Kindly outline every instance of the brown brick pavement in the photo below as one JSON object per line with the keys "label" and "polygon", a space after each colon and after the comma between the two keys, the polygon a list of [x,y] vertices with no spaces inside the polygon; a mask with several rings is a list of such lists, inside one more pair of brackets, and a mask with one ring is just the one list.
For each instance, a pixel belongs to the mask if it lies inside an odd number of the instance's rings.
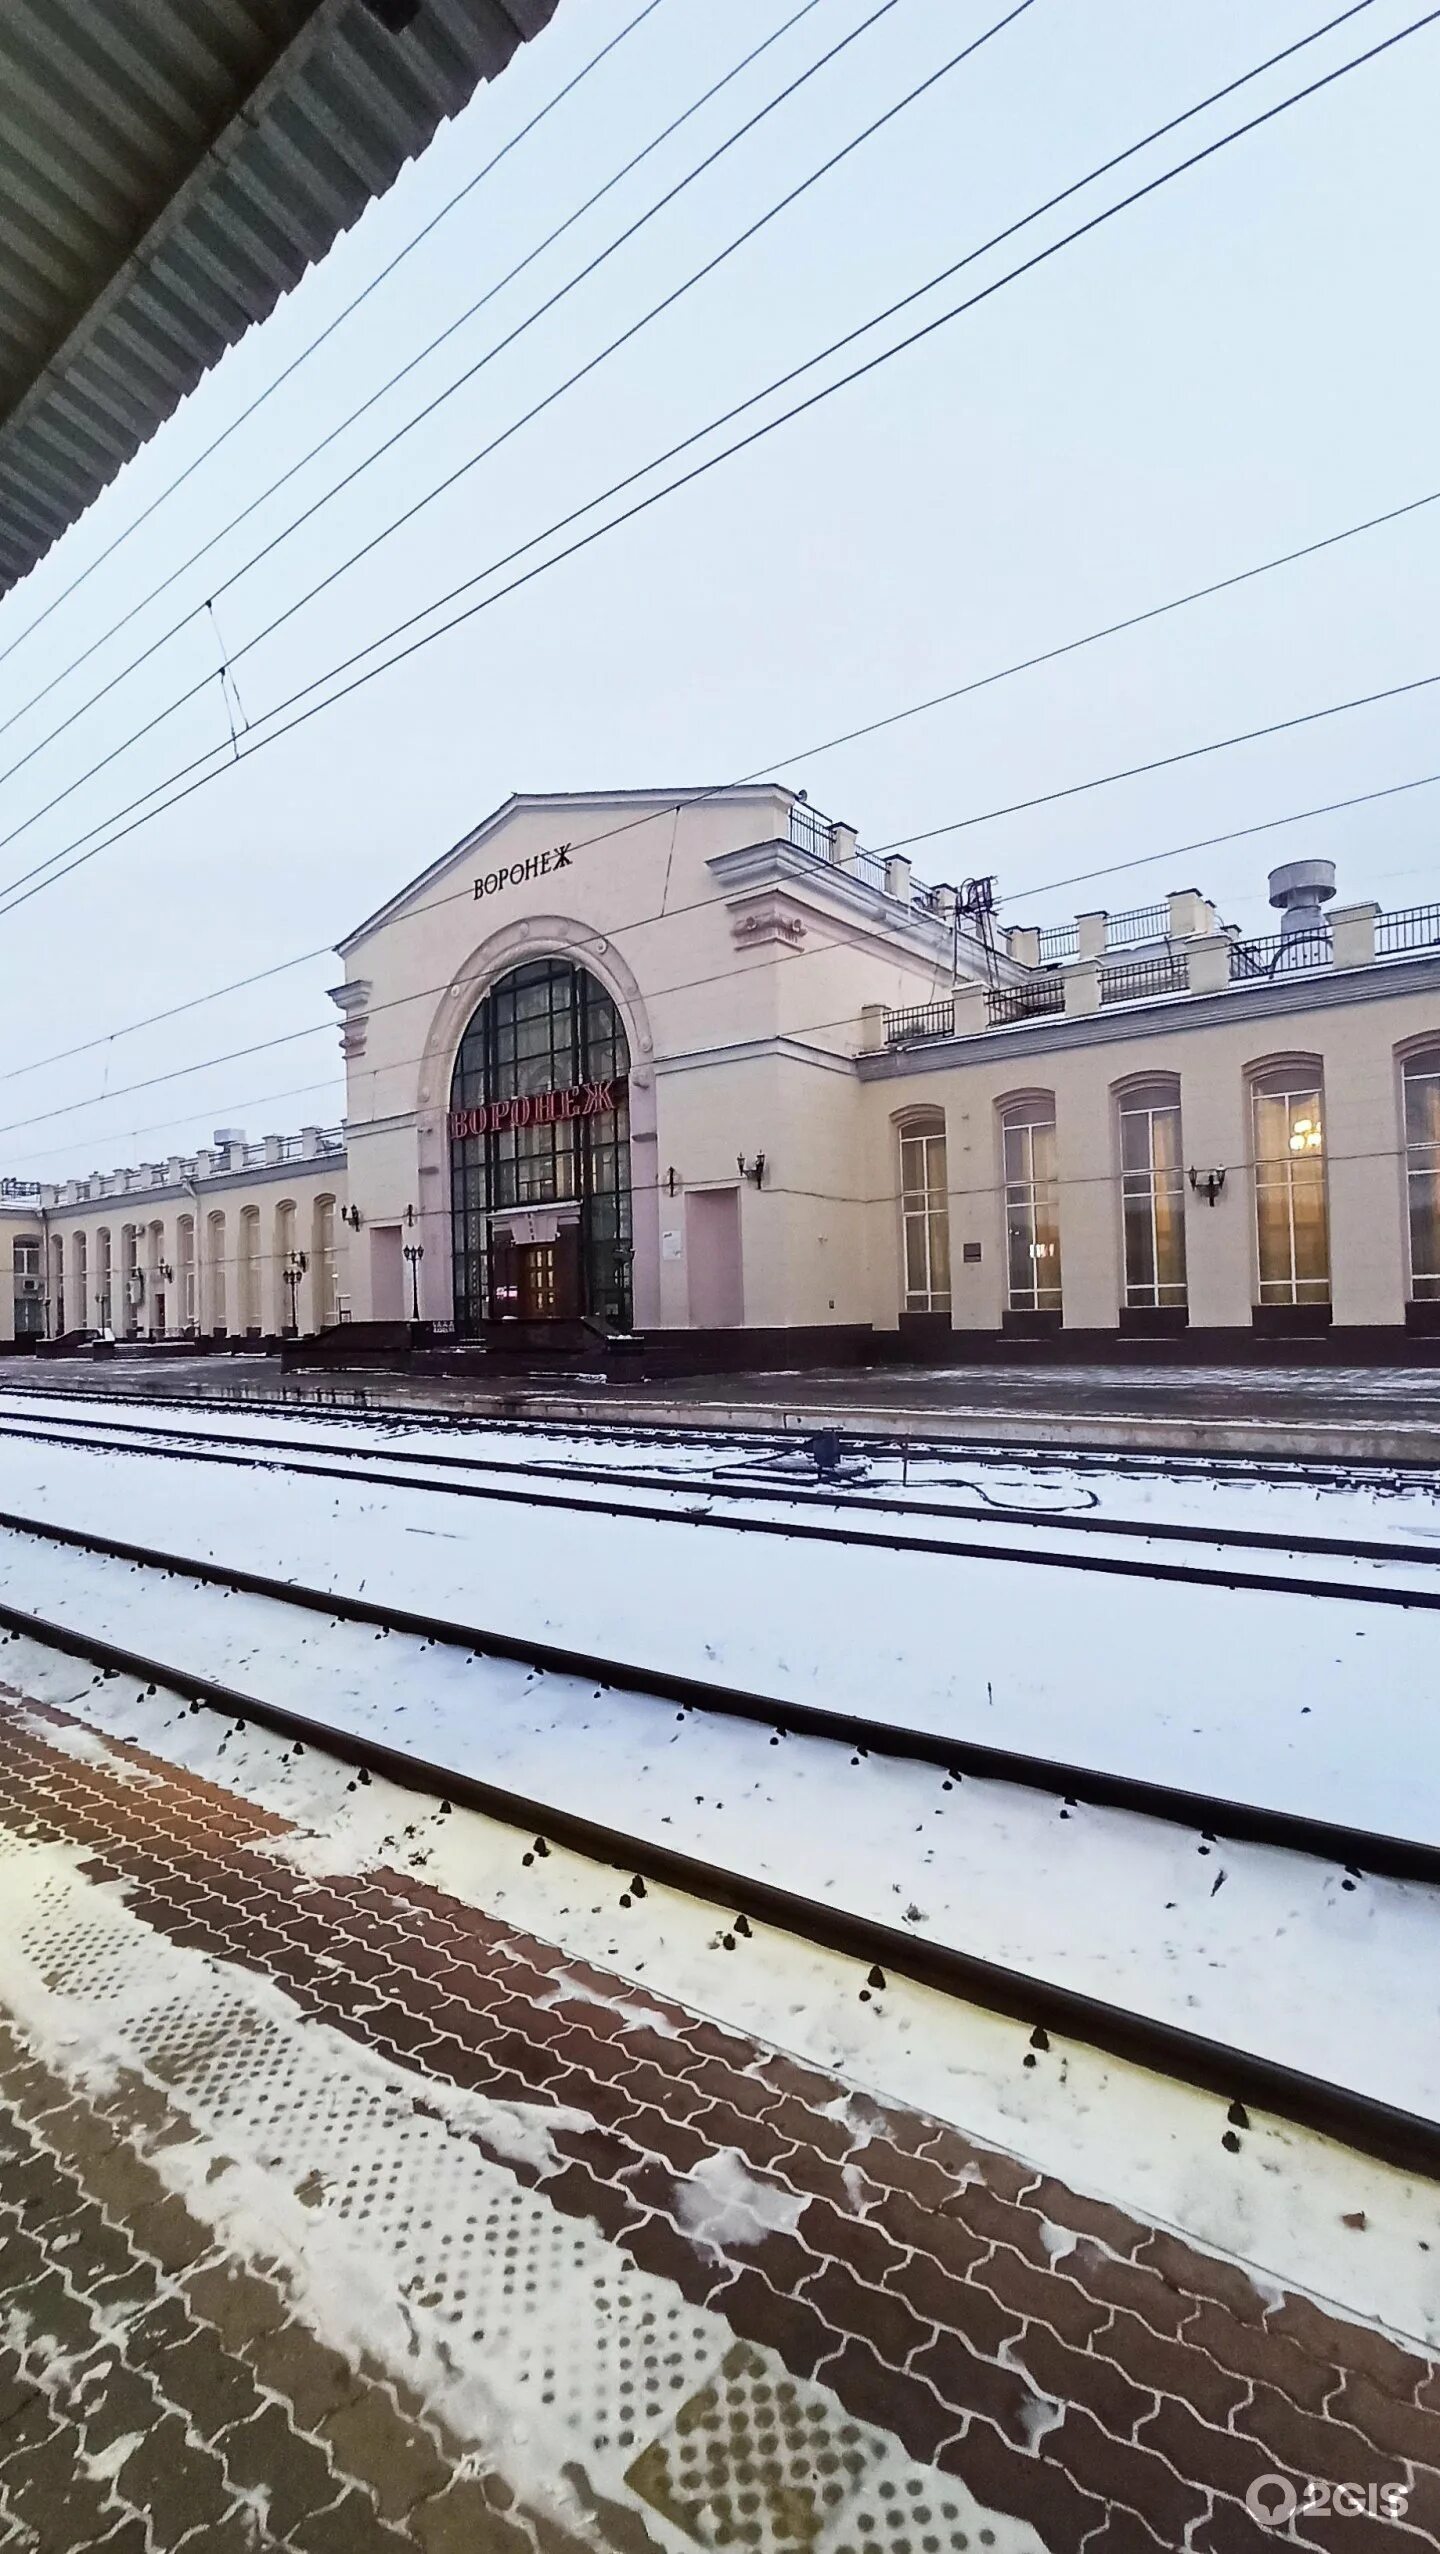
{"label": "brown brick pavement", "polygon": [[[581,2111],[591,2124],[551,2132],[566,2167],[542,2185],[554,2208],[593,2221],[634,2259],[834,2391],[852,2414],[890,2429],[915,2458],[961,2476],[981,2503],[1030,2521],[1052,2554],[1259,2554],[1278,2540],[1245,2515],[1245,2488],[1262,2472],[1404,2491],[1408,2525],[1354,2515],[1312,2518],[1284,2543],[1384,2554],[1440,2540],[1440,2367],[1379,2334],[1270,2288],[1126,2211],[1092,2200],[937,2121],[858,2097],[817,2071],[644,1992],[662,2026],[638,2029],[620,2010],[634,1988],[409,1876],[386,1870],[313,1882],[265,1850],[285,1822],[149,1756],[144,1786],[53,1750],[0,1701],[0,1822],[24,1835],[88,1847],[90,1874],[125,1881],[129,1907],[173,1939],[273,1978],[304,2008],[396,2064],[492,2095]],[[803,2204],[794,2230],[717,2254],[697,2249],[678,2225],[679,2188],[698,2163],[727,2150]],[[8,2423],[39,2418],[20,2403]]]}
{"label": "brown brick pavement", "polygon": [[521,2517],[500,2481],[461,2470],[466,2452],[378,2372],[353,2367],[311,2335],[272,2281],[230,2259],[133,2150],[133,2131],[167,2125],[143,2086],[81,2099],[26,2052],[15,2034],[0,2025],[0,2543],[40,2554],[172,2554],[260,2554],[279,2545],[306,2554],[581,2554],[554,2525]]}

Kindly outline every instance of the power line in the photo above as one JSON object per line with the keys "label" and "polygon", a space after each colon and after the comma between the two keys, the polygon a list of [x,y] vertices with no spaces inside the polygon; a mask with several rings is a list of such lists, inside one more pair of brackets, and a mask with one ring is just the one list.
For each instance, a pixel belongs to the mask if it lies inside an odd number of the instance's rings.
{"label": "power line", "polygon": [[[843,161],[1035,2],[1017,0],[1005,17],[967,45],[863,129],[624,330],[471,455],[452,472],[377,531],[276,614],[235,653],[241,658],[274,634],[325,591],[652,324]],[[864,20],[731,133],[620,234],[381,445],[275,535],[215,589],[216,598],[225,593],[411,432],[590,276],[734,146],[897,5],[900,0],[883,0]],[[5,848],[210,686],[207,673],[49,798],[0,841]],[[187,626],[204,605],[192,608],[21,756],[0,779],[12,778]]]}
{"label": "power line", "polygon": [[0,664],[16,651],[104,564],[274,395],[462,202],[466,200],[523,141],[656,11],[662,0],[645,0],[645,4],[471,177],[400,248],[363,287],[178,475],[0,652]]}
{"label": "power line", "polygon": [[[555,567],[574,556],[809,411],[949,325],[1116,216],[1216,154],[1357,69],[1373,61],[1440,18],[1440,8],[1435,8],[1384,40],[1268,108],[1102,210],[964,300],[941,313],[900,340],[746,434],[588,532],[488,596],[479,599],[434,630],[418,638],[379,665],[371,667],[325,699],[314,703],[266,734],[252,736],[244,759],[290,734],[376,678]],[[184,802],[218,775],[218,770],[203,771],[204,764],[214,761],[214,747],[153,786],[64,849],[51,854],[0,891],[13,899],[2,911],[14,911],[32,896],[55,884],[161,814]],[[736,406],[582,505],[508,555],[516,558],[615,495],[774,392],[910,305],[1061,200],[1058,195],[940,272],[876,316]],[[507,562],[502,560],[489,566],[338,663],[275,706],[266,716],[275,719],[373,653],[493,574]],[[1239,79],[1149,135],[1062,192],[1068,196],[1177,125],[1244,82]],[[147,807],[146,802],[172,786],[175,793],[160,807]],[[107,824],[118,828],[97,843],[90,838]],[[1268,60],[1243,78],[1252,78],[1271,65]],[[48,878],[40,874],[47,868],[55,873]]]}
{"label": "power line", "polygon": [[[807,743],[709,790],[694,792],[688,805],[767,777],[783,768],[816,759],[1007,680],[1241,586],[1281,568],[1319,556],[1345,542],[1404,519],[1440,501],[1439,490],[1363,518],[1350,525],[1024,657],[826,739]],[[0,1083],[114,1044],[115,1040],[164,1023],[302,965],[331,956],[328,942],[111,1031],[0,1072]],[[1018,890],[1020,894],[1044,892],[1198,850],[1239,836],[1222,835],[1061,879]],[[1422,779],[1272,821],[1280,825],[1427,784]],[[587,845],[610,839],[656,819],[651,813],[587,838]],[[470,890],[437,902],[470,901]],[[1265,830],[1264,825],[1241,829],[1241,833]]]}
{"label": "power line", "polygon": [[[893,7],[898,6],[900,0],[883,0],[877,9],[728,137],[607,245],[483,353],[473,364],[401,425],[361,461],[290,520],[216,587],[208,604],[193,605],[112,676],[0,774],[0,783],[11,779],[186,629],[193,619],[241,581],[350,486],[444,404],[600,268],[682,192],[779,105],[783,103]],[[140,602],[133,606],[110,631],[104,632],[78,658],[0,726],[1,735],[61,681],[193,566],[262,504],[421,363],[482,308],[652,152],[802,17],[820,2],[807,0],[801,9],[677,117],[557,227],[418,354],[394,374],[285,472]],[[418,510],[418,505],[377,534],[334,573],[341,573]],[[203,680],[160,715],[162,719],[205,688]],[[282,619],[305,604],[331,580],[327,578],[292,605]],[[257,635],[266,637],[281,623],[278,619]],[[102,762],[81,778],[92,777]],[[478,454],[467,466],[486,456]],[[134,737],[118,750],[127,750]]]}
{"label": "power line", "polygon": [[1019,897],[1049,893],[1227,844],[1323,816],[1374,803],[1440,783],[1440,771],[1316,805],[1155,852],[1055,879],[1031,882],[999,899],[1009,905]]}
{"label": "power line", "polygon": [[[156,584],[148,593],[133,604],[114,622],[104,630],[44,684],[23,704],[10,712],[0,723],[0,736],[4,734],[36,707],[84,664],[143,611],[156,601],[190,570],[196,566],[221,542],[240,527],[245,521],[303,470],[373,407],[394,389],[472,319],[553,245],[628,176],[709,103],[727,86],[742,74],[764,53],[783,38],[799,21],[810,14],[816,7],[821,5],[821,0],[802,0],[801,6],[719,78],[715,81],[627,160],[580,204],[556,225],[503,275],[472,302],[425,346],[392,374],[296,460],[290,464],[256,496],[250,500],[218,530],[207,538],[203,543]],[[202,606],[196,606],[178,623],[174,624],[139,657],[135,658],[100,691],[95,694],[60,727],[56,728],[32,750],[32,754],[40,751],[78,717],[84,714],[130,673],[136,670],[182,629]],[[14,775],[32,756],[28,755],[0,776],[0,782]],[[390,447],[382,446],[371,459],[377,458]],[[243,574],[257,561],[253,560],[236,574]],[[659,0],[651,0],[651,6],[659,6]],[[459,201],[459,196],[451,199],[452,204]],[[277,377],[277,381],[287,377],[283,374]],[[471,180],[470,187],[479,181]],[[462,195],[470,190],[461,189]],[[278,537],[288,537],[288,532]],[[267,552],[260,552],[262,558]],[[233,576],[228,582],[234,583]],[[157,504],[164,500],[156,499]],[[76,579],[77,584],[84,580]],[[632,24],[639,24],[637,19]],[[5,661],[0,655],[0,662]],[[330,494],[338,492],[333,489]],[[144,521],[143,516],[137,520]],[[620,38],[613,40],[618,43]],[[318,338],[315,343],[321,342]]]}
{"label": "power line", "polygon": [[1394,699],[1440,683],[1438,672],[1186,749],[1001,806],[953,820],[873,847],[878,857],[1080,795],[1139,776],[1166,769],[1358,709]]}
{"label": "power line", "polygon": [[[160,1087],[189,1076],[334,1031],[338,1023],[326,1019],[250,1042],[240,1048],[218,1052],[149,1076],[0,1124],[0,1137],[69,1116],[116,1099]],[[1124,862],[1018,891],[1022,894],[1034,894],[1167,859],[1181,858],[1192,852],[1346,808],[1375,801],[1440,782],[1440,773],[1434,773],[1319,806],[1261,821],[1226,834],[1204,838]],[[599,947],[666,920],[675,920],[715,905],[713,892],[681,905],[666,905],[631,917],[628,921],[588,927],[587,939]],[[730,982],[756,969],[732,966],[707,972],[698,977],[652,988],[647,999],[656,1001]],[[367,1006],[367,1018],[375,1018],[422,1001],[432,1001],[449,990],[454,980],[453,967],[442,982],[414,988],[403,994]],[[581,851],[662,819],[674,812],[671,801],[586,838],[574,847]],[[852,1011],[835,1018],[800,1025],[790,1033],[797,1036],[817,1035],[851,1025],[856,1014]],[[473,902],[473,888],[467,887],[420,909],[428,920],[445,902]],[[221,991],[238,990],[282,970],[278,966]],[[113,1042],[104,1037],[65,1052],[71,1056]],[[177,1015],[172,1010],[132,1025],[141,1028],[158,1024]],[[684,804],[694,805],[721,793],[717,790],[695,792]],[[281,964],[287,968],[329,951],[310,951]],[[821,953],[817,949],[784,953],[789,961]],[[178,1009],[194,1008],[217,996],[205,996]],[[405,1065],[423,1062],[422,1054],[401,1061]],[[14,1071],[0,1079],[18,1078]],[[150,1130],[132,1128],[132,1135]],[[330,1087],[328,1083],[305,1088]],[[586,938],[578,944],[583,952]]]}

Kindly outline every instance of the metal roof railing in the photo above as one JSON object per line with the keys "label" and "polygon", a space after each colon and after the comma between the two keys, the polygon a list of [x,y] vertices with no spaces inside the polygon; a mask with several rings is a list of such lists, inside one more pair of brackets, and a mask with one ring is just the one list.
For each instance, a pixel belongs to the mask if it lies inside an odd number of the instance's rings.
{"label": "metal roof railing", "polygon": [[1376,924],[1376,954],[1383,955],[1406,953],[1440,944],[1440,902],[1380,914]]}
{"label": "metal roof railing", "polygon": [[1163,902],[1106,917],[1106,946],[1122,946],[1166,933],[1169,926],[1169,907]]}
{"label": "metal roof railing", "polygon": [[886,1045],[897,1047],[953,1036],[953,1006],[949,998],[935,1003],[886,1011]]}

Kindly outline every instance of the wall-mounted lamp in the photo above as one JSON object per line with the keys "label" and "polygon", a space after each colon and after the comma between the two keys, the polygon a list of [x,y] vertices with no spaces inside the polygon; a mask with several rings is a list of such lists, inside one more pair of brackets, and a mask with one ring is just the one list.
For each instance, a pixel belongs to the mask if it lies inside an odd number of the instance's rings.
{"label": "wall-mounted lamp", "polygon": [[158,1280],[168,1285],[174,1281],[174,1268],[169,1262],[161,1262],[155,1272]]}
{"label": "wall-mounted lamp", "polygon": [[743,1154],[737,1155],[737,1167],[740,1175],[758,1189],[763,1188],[766,1158],[763,1152],[757,1152],[752,1162],[747,1162]]}
{"label": "wall-mounted lamp", "polygon": [[1224,1188],[1226,1177],[1226,1169],[1222,1167],[1201,1171],[1191,1166],[1188,1173],[1189,1182],[1193,1192],[1204,1195],[1208,1205],[1213,1207]]}
{"label": "wall-mounted lamp", "polygon": [[361,1228],[364,1219],[358,1205],[350,1204],[341,1210],[340,1220],[353,1231],[358,1232]]}
{"label": "wall-mounted lamp", "polygon": [[678,1183],[678,1173],[672,1164],[667,1170],[665,1177],[665,1182],[667,1194],[672,1197],[676,1194]]}

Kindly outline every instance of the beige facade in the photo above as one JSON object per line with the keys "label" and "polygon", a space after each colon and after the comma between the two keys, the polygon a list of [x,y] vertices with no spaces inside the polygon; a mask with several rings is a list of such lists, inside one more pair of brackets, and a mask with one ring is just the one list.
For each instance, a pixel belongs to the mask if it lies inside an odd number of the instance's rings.
{"label": "beige facade", "polygon": [[608,1329],[917,1328],[922,1334],[1018,1332],[1390,1330],[1440,1319],[1440,907],[1382,916],[1368,904],[1330,912],[1324,863],[1278,873],[1284,933],[1246,944],[1193,889],[1127,915],[1090,912],[1064,928],[997,930],[980,899],[916,884],[904,859],[879,862],[788,790],[772,786],[513,799],[340,945],[345,976],[335,989],[349,1101],[344,1136],[314,1130],[73,1183],[0,1206],[15,1288],[0,1288],[0,1326],[112,1327],[116,1334],[260,1336],[420,1314],[466,1331],[512,1316],[581,1313]]}
{"label": "beige facade", "polygon": [[0,1208],[0,1242],[10,1281],[0,1285],[0,1338],[107,1329],[118,1339],[268,1336],[319,1329],[345,1312],[345,1152],[339,1130],[306,1129],[298,1136],[220,1143],[198,1154],[42,1188],[30,1198],[6,1198]]}

